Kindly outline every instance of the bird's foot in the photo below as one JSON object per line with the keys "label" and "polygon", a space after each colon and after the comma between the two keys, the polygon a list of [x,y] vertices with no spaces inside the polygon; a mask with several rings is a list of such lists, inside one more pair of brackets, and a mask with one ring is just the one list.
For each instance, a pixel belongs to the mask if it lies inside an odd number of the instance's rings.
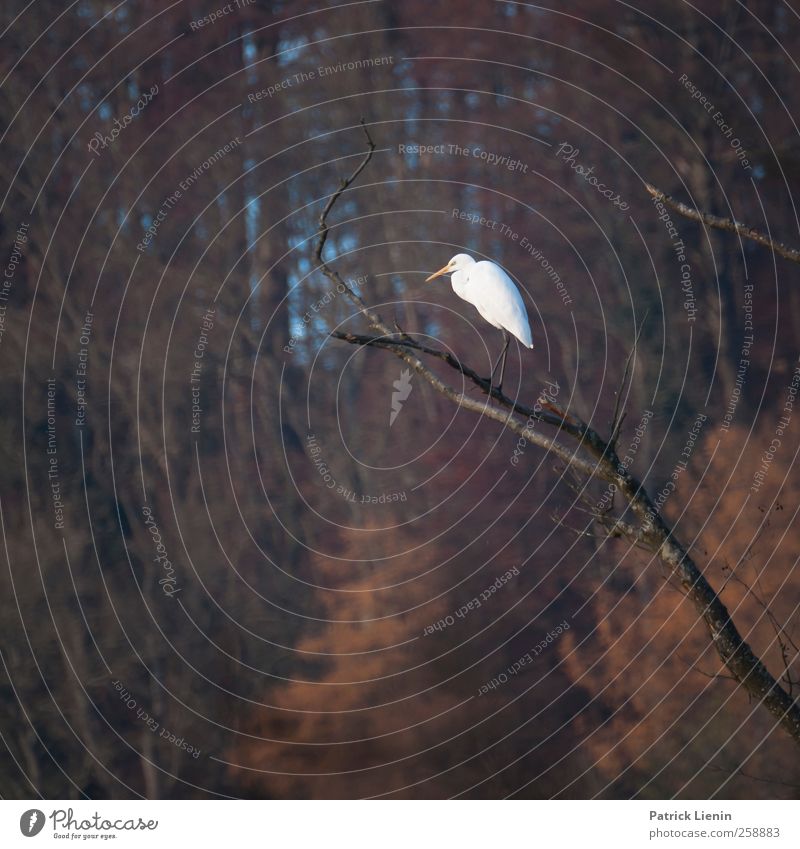
{"label": "bird's foot", "polygon": [[494,385],[492,381],[492,377],[488,378],[484,379],[486,384],[488,384],[488,389],[484,390],[488,393],[487,394],[490,399],[498,395],[502,395],[502,384],[498,385]]}

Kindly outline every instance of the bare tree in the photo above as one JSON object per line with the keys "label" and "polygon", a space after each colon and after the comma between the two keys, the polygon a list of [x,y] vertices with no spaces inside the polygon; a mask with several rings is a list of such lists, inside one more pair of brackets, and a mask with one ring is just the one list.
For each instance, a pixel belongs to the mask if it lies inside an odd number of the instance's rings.
{"label": "bare tree", "polygon": [[[582,482],[581,493],[591,481],[602,481],[616,489],[627,506],[621,511],[599,509],[596,503],[582,496],[592,522],[610,537],[621,537],[653,553],[665,566],[668,578],[675,579],[706,625],[712,644],[729,673],[754,699],[761,703],[796,742],[800,744],[800,707],[742,637],[728,611],[685,546],[676,536],[640,481],[634,477],[615,451],[624,413],[616,406],[608,440],[570,411],[568,415],[549,403],[539,403],[532,409],[504,395],[476,371],[446,351],[420,344],[398,326],[390,327],[372,310],[323,256],[329,230],[328,219],[336,203],[369,164],[376,146],[362,119],[368,149],[363,159],[329,198],[319,218],[319,232],[314,256],[322,273],[345,293],[372,330],[371,334],[336,332],[332,335],[351,344],[384,349],[401,359],[443,396],[464,409],[498,422],[526,441],[556,455]],[[471,398],[449,386],[420,357],[443,362],[489,396],[486,402]],[[785,256],[792,252],[742,225],[728,226],[688,209],[684,210],[672,203],[673,208],[697,220],[753,238]],[[555,429],[555,436],[548,436],[528,425],[535,420]],[[557,438],[559,433],[569,438],[567,445]]]}

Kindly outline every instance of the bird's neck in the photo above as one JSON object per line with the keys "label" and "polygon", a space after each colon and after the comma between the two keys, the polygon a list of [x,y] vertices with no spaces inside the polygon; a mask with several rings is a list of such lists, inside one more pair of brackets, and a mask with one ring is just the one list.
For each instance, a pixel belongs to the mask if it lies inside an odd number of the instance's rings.
{"label": "bird's neck", "polygon": [[455,272],[451,275],[451,285],[453,290],[459,297],[464,298],[464,294],[469,280],[469,270],[462,269]]}

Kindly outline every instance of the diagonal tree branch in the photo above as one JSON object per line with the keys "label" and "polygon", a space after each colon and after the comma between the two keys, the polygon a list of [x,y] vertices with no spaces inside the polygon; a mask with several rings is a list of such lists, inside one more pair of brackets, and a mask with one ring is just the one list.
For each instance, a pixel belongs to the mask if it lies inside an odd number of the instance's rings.
{"label": "diagonal tree branch", "polygon": [[[492,389],[489,382],[449,353],[421,345],[401,330],[388,327],[343,280],[341,276],[324,258],[323,251],[329,230],[327,219],[336,201],[370,162],[375,146],[362,119],[369,146],[365,158],[328,201],[319,220],[319,232],[315,256],[323,275],[340,285],[376,334],[370,336],[335,332],[335,337],[351,344],[386,350],[404,361],[444,397],[463,408],[499,423],[530,443],[552,452],[574,470],[584,475],[587,481],[598,479],[614,485],[627,504],[625,520],[606,515],[598,523],[614,536],[622,536],[654,553],[666,568],[669,577],[676,579],[706,625],[711,641],[726,668],[751,696],[763,704],[795,741],[800,745],[800,707],[743,639],[724,605],[687,550],[676,537],[642,485],[621,462],[611,438],[607,443],[595,429],[571,414],[556,415],[543,409],[540,403],[530,409]],[[489,396],[483,403],[458,392],[423,363],[419,356],[428,356],[450,367]],[[557,428],[556,437],[549,437],[527,424],[534,419]],[[571,449],[557,438],[560,433],[576,441]],[[497,401],[498,407],[490,406],[490,400]]]}
{"label": "diagonal tree branch", "polygon": [[650,184],[645,183],[645,188],[652,197],[687,218],[710,227],[735,233],[767,247],[775,253],[791,261],[800,263],[800,250],[794,249],[774,240],[767,235],[755,229],[728,218],[724,218],[700,211],[681,202],[676,200]]}
{"label": "diagonal tree branch", "polygon": [[352,344],[367,345],[393,350],[403,348],[431,355],[443,361],[466,377],[478,387],[509,409],[527,418],[532,418],[565,430],[577,438],[581,438],[583,423],[571,423],[565,414],[558,415],[536,407],[531,408],[506,396],[486,378],[482,378],[471,368],[464,364],[449,352],[419,344],[405,333],[400,339],[355,334],[347,332],[333,331],[332,336]]}

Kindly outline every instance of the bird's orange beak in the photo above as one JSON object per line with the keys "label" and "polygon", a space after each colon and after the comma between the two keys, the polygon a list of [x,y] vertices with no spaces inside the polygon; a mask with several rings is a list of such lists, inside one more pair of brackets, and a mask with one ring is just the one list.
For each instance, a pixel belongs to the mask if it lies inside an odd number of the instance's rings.
{"label": "bird's orange beak", "polygon": [[439,277],[447,273],[450,266],[445,266],[427,278],[424,282],[430,282]]}

